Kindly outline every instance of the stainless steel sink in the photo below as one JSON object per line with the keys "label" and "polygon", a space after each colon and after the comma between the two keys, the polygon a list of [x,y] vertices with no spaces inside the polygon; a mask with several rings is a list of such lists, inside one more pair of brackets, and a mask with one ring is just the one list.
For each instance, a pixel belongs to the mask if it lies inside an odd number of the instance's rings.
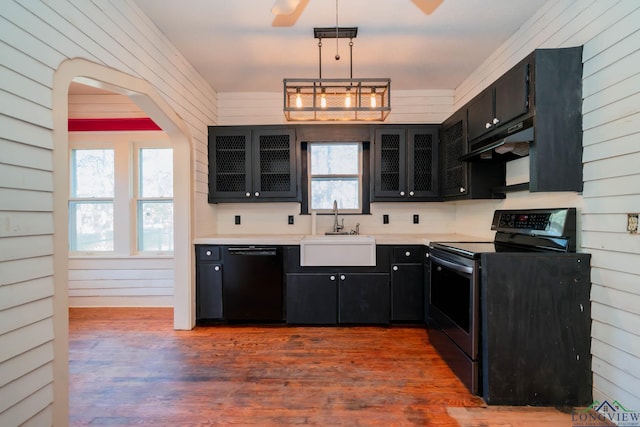
{"label": "stainless steel sink", "polygon": [[376,245],[374,237],[365,235],[335,234],[326,234],[328,235],[306,236],[301,240],[300,247],[300,266],[376,266]]}

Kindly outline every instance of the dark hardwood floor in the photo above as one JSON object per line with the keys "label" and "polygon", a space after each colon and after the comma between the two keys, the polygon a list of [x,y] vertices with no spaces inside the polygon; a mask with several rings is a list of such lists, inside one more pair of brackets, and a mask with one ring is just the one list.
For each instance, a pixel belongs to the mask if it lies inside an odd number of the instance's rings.
{"label": "dark hardwood floor", "polygon": [[106,309],[70,309],[70,425],[147,426],[309,425],[330,426],[459,426],[447,413],[447,407],[479,408],[485,406],[481,399],[470,394],[429,344],[426,330],[415,327],[300,327],[274,326],[220,326],[198,327],[191,331],[173,331],[171,309],[131,309],[110,308]]}

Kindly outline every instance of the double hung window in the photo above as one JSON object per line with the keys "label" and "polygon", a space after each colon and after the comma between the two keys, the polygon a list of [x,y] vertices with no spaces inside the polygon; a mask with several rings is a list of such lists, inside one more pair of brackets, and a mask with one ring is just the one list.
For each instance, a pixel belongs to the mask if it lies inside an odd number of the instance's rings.
{"label": "double hung window", "polygon": [[132,142],[121,136],[114,136],[112,140],[107,142],[72,140],[70,146],[69,247],[73,254],[108,254],[127,255],[145,253],[161,254],[173,252],[173,153],[166,143]]}
{"label": "double hung window", "polygon": [[325,143],[318,142],[309,144],[309,206],[312,211],[331,211],[335,199],[341,212],[362,213],[362,144],[355,142]]}

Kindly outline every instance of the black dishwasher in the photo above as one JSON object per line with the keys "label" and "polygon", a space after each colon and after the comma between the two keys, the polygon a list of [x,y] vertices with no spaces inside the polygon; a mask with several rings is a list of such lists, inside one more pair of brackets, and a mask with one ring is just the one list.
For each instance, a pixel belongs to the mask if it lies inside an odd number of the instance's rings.
{"label": "black dishwasher", "polygon": [[223,249],[224,266],[223,275],[223,291],[224,317],[228,321],[282,322],[284,318],[283,307],[283,247],[275,246],[264,247],[260,246],[250,246],[236,247],[228,246]]}

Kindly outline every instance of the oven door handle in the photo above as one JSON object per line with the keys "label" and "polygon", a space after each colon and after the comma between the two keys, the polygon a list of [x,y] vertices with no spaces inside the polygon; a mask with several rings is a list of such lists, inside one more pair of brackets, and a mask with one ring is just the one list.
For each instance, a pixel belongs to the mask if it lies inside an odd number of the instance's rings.
{"label": "oven door handle", "polygon": [[438,257],[431,254],[431,260],[441,264],[446,267],[457,272],[468,274],[473,274],[473,267],[461,265]]}

